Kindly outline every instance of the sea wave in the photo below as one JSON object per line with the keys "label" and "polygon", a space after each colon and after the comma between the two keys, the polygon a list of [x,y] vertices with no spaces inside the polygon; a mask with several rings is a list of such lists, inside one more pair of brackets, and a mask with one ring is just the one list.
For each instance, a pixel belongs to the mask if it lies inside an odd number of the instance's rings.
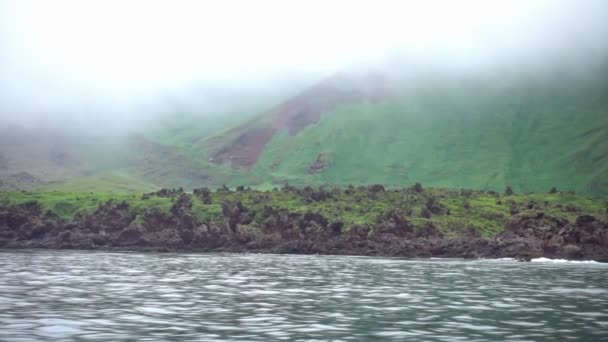
{"label": "sea wave", "polygon": [[510,262],[517,261],[517,259],[513,258],[506,257],[502,258],[484,258],[478,259],[483,261],[498,262]]}
{"label": "sea wave", "polygon": [[576,260],[556,259],[552,259],[544,257],[540,257],[542,258],[534,258],[529,261],[533,262],[537,262],[556,263],[586,263],[584,264],[593,263],[598,263],[597,261],[591,260]]}

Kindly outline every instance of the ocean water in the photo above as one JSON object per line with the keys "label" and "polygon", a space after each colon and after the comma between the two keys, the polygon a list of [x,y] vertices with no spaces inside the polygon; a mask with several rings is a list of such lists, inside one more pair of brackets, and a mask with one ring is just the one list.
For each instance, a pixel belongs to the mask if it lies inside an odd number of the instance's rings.
{"label": "ocean water", "polygon": [[563,262],[547,260],[525,263],[508,260],[450,260],[442,259],[412,260],[392,258],[247,254],[162,254],[54,251],[0,251],[0,341],[361,341],[397,340],[402,341],[546,341],[553,340],[608,341],[608,264]]}

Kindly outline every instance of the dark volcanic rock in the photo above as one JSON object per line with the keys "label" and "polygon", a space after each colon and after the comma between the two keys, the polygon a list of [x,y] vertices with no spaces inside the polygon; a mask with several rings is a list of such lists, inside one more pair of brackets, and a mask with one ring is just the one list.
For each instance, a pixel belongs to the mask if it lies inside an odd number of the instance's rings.
{"label": "dark volcanic rock", "polygon": [[[199,222],[192,210],[192,196],[179,190],[172,194],[173,204],[168,212],[157,208],[137,210],[124,202],[108,202],[89,213],[78,213],[72,221],[66,221],[49,211],[44,211],[38,202],[29,202],[16,205],[0,206],[0,247],[17,248],[55,248],[160,250],[305,253],[375,255],[414,257],[512,257],[525,260],[542,256],[556,258],[608,260],[608,226],[597,217],[581,213],[574,222],[555,217],[533,205],[527,205],[507,220],[504,231],[494,237],[481,237],[479,230],[465,226],[448,234],[429,219],[419,218],[408,220],[412,215],[412,208],[405,202],[378,216],[373,224],[348,224],[340,219],[329,219],[319,212],[298,213],[270,206],[255,209],[235,200],[222,202],[222,218],[213,222]],[[402,192],[406,196],[416,197],[423,206],[421,216],[446,215],[448,210],[437,200],[416,192]],[[305,200],[316,201],[332,196],[332,192],[307,188],[300,190],[287,188],[283,190],[293,192]],[[363,189],[367,195],[388,191],[378,186]],[[196,196],[206,197],[202,189]]]}
{"label": "dark volcanic rock", "polygon": [[505,256],[519,257],[526,259],[533,257],[543,256],[559,258],[608,260],[608,245],[606,224],[589,215],[579,216],[574,224],[551,216],[543,212],[535,211],[527,211],[511,217],[504,232],[500,233],[497,238],[501,244],[501,250],[506,253]]}
{"label": "dark volcanic rock", "polygon": [[128,226],[135,219],[135,215],[131,209],[129,204],[125,202],[116,203],[112,201],[109,201],[104,204],[99,206],[92,214],[79,214],[76,216],[76,220],[79,225],[96,232],[101,231],[106,231],[110,232],[119,231]]}

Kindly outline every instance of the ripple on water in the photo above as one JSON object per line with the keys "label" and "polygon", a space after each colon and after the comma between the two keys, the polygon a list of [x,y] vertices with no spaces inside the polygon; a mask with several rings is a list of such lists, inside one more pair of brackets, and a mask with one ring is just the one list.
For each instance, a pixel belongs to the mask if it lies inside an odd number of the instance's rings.
{"label": "ripple on water", "polygon": [[25,340],[107,340],[260,341],[277,340],[342,341],[397,340],[475,341],[530,340],[608,340],[608,265],[541,260],[534,263],[520,263],[510,259],[467,261],[455,259],[411,260],[383,258],[323,256],[197,254],[157,254],[84,252],[12,251],[0,254],[0,340],[14,341]]}

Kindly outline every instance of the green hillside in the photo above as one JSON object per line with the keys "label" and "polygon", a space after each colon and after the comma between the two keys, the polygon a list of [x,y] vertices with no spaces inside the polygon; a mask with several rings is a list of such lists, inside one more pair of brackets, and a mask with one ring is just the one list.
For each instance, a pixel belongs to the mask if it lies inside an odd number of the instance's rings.
{"label": "green hillside", "polygon": [[[545,191],[554,186],[596,196],[608,195],[608,81],[604,66],[563,70],[549,69],[528,73],[524,70],[509,70],[467,78],[465,73],[417,75],[413,83],[393,82],[393,94],[380,101],[361,100],[341,103],[324,113],[318,122],[312,122],[295,134],[287,128],[278,129],[266,144],[256,163],[250,167],[233,166],[239,174],[233,184],[278,183],[286,181],[296,185],[321,184],[359,184],[380,183],[388,185],[406,185],[418,182],[438,187],[488,189],[499,190],[510,184],[517,192]],[[237,130],[241,139],[255,133],[258,129],[253,122]],[[227,141],[239,140],[231,136]]]}
{"label": "green hillside", "polygon": [[39,122],[29,125],[0,124],[0,190],[45,190],[111,192],[117,193],[151,191],[163,187],[180,187],[193,188],[203,185],[218,186],[231,181],[231,171],[227,168],[209,164],[201,151],[202,141],[232,127],[278,103],[301,88],[300,82],[295,82],[293,86],[249,91],[225,91],[218,95],[210,95],[190,106],[172,105],[166,112],[145,114],[148,118],[129,128],[107,129],[103,127],[92,128],[74,123]]}
{"label": "green hillside", "polygon": [[508,184],[517,192],[545,192],[552,187],[597,197],[608,197],[608,77],[608,65],[602,60],[596,63],[554,63],[550,66],[516,65],[472,70],[415,65],[406,67],[342,72],[302,90],[296,86],[244,96],[223,96],[224,106],[178,109],[158,118],[153,122],[117,135],[96,135],[66,128],[22,131],[10,127],[0,131],[0,190],[44,190],[114,192],[148,191],[162,187],[196,188],[201,186],[244,185],[264,190],[287,182],[298,186],[380,184],[391,186],[408,186],[420,181],[424,186],[502,191]]}

